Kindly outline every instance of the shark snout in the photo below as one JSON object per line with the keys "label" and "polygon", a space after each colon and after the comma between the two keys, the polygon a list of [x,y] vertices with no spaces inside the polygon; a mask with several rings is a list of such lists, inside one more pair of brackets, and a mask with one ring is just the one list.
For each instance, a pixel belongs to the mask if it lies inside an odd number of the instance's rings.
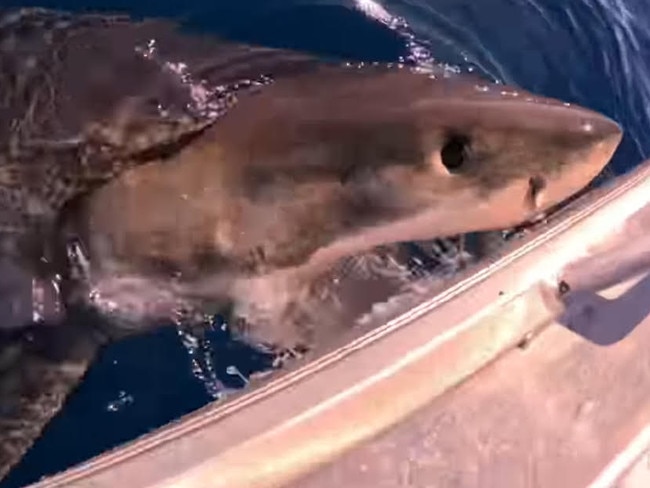
{"label": "shark snout", "polygon": [[579,130],[586,134],[592,134],[596,137],[603,139],[607,139],[611,137],[617,137],[619,141],[622,136],[622,130],[618,123],[606,116],[586,109],[578,109],[579,114],[578,116],[581,121],[579,128]]}
{"label": "shark snout", "polygon": [[560,106],[556,106],[550,109],[556,112],[556,116],[552,116],[547,113],[543,106],[538,106],[537,110],[542,120],[546,117],[549,117],[545,124],[554,123],[556,131],[563,131],[577,138],[591,138],[596,142],[605,141],[614,150],[620,141],[623,132],[619,124],[608,116],[590,109],[581,106],[564,103]]}
{"label": "shark snout", "polygon": [[542,212],[546,209],[559,203],[587,186],[605,167],[609,163],[619,144],[623,135],[621,127],[613,120],[606,116],[580,107],[565,107],[564,120],[559,120],[556,130],[564,131],[564,137],[569,140],[573,139],[575,145],[567,150],[563,163],[559,171],[530,175],[528,192],[529,202],[534,212]]}
{"label": "shark snout", "polygon": [[[430,159],[432,170],[439,182],[450,182],[447,192],[440,197],[437,204],[419,214],[408,223],[400,222],[394,233],[416,240],[429,238],[433,235],[449,235],[474,231],[506,228],[537,219],[586,187],[608,164],[622,138],[622,129],[613,119],[589,109],[539,97],[515,100],[499,98],[471,99],[450,97],[429,104],[427,110],[436,116],[430,118],[432,128],[443,123],[452,129],[441,144],[432,144]],[[426,231],[435,229],[427,238]]]}

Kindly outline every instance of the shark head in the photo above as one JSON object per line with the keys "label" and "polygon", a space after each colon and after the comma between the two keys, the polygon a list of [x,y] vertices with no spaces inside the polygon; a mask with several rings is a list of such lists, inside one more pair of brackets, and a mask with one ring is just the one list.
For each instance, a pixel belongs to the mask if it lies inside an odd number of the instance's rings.
{"label": "shark head", "polygon": [[537,217],[584,187],[605,167],[622,137],[618,124],[598,113],[501,85],[486,85],[473,79],[437,77],[407,69],[371,67],[360,69],[326,65],[311,72],[280,78],[258,93],[239,100],[237,106],[187,148],[165,161],[154,161],[128,171],[85,197],[66,218],[66,234],[80,239],[88,255],[92,287],[113,312],[128,301],[128,310],[139,310],[140,296],[148,303],[172,303],[171,297],[227,298],[246,311],[251,303],[278,318],[314,278],[343,258],[369,251],[378,245],[510,227]]}

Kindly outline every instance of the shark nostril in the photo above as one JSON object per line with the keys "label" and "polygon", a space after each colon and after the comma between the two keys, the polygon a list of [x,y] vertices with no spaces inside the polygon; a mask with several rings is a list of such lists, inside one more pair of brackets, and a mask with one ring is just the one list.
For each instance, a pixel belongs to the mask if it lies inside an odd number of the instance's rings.
{"label": "shark nostril", "polygon": [[529,178],[528,186],[529,184],[528,193],[527,197],[530,203],[533,208],[537,208],[541,205],[539,200],[546,186],[546,181],[543,177],[539,176],[533,176]]}
{"label": "shark nostril", "polygon": [[440,152],[441,160],[446,169],[453,172],[461,168],[466,161],[467,156],[467,152],[470,142],[468,137],[461,135],[452,135],[446,141]]}

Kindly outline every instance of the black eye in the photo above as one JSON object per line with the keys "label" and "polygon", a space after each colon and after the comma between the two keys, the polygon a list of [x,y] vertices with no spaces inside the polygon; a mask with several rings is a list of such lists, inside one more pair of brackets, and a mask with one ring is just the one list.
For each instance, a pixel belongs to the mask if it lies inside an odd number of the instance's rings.
{"label": "black eye", "polygon": [[467,136],[459,135],[452,135],[447,140],[441,150],[441,159],[444,166],[451,172],[460,169],[465,164],[467,157],[467,152],[470,144],[470,140]]}

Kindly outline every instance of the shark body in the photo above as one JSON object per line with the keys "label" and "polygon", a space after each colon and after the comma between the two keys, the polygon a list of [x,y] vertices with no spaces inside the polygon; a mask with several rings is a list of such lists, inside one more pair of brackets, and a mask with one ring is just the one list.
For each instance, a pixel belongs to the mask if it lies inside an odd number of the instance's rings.
{"label": "shark body", "polygon": [[[154,20],[136,22],[123,17],[79,16],[35,9],[0,12],[0,81],[6,87],[0,109],[0,229],[3,245],[1,269],[8,270],[0,281],[0,306],[9,311],[0,338],[0,477],[19,460],[79,381],[103,344],[152,325],[181,307],[200,310],[207,301],[232,306],[233,315],[247,319],[241,333],[253,341],[288,347],[310,344],[327,334],[326,312],[312,293],[314,284],[342,259],[367,253],[378,246],[513,226],[536,216],[587,185],[607,163],[622,137],[618,125],[603,115],[525,92],[521,89],[394,66],[354,66],[321,60],[299,53],[183,35],[172,24]],[[51,308],[64,312],[44,314],[44,324],[28,324],[31,301],[22,298],[35,278],[59,279],[50,291]],[[62,321],[66,308],[83,310],[82,318]],[[178,61],[193,67],[191,74]]]}

